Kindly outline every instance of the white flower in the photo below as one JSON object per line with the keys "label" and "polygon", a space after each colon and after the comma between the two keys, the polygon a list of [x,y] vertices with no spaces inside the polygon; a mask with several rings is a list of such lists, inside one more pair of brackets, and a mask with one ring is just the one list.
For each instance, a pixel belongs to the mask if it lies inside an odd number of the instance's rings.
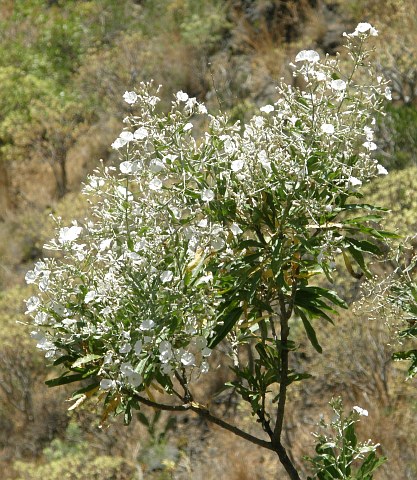
{"label": "white flower", "polygon": [[62,321],[62,325],[63,325],[68,328],[69,328],[76,324],[77,322],[77,320],[73,319],[65,319]]}
{"label": "white flower", "polygon": [[187,101],[189,97],[188,94],[182,91],[178,91],[176,95],[177,100],[182,102],[186,102]]}
{"label": "white flower", "polygon": [[207,114],[207,109],[204,104],[199,104],[197,110],[198,113],[201,114]]}
{"label": "white flower", "polygon": [[76,240],[79,236],[81,234],[82,228],[82,227],[77,226],[73,226],[71,227],[64,227],[59,230],[59,234],[58,239],[59,243],[64,244],[68,242],[72,242]]}
{"label": "white flower", "polygon": [[359,23],[355,29],[355,30],[352,35],[355,36],[359,34],[363,34],[367,32],[372,36],[376,36],[378,35],[378,31],[370,24],[366,22],[362,22],[364,23]]}
{"label": "white flower", "polygon": [[364,128],[364,132],[366,136],[367,141],[371,141],[373,140],[374,132],[370,127],[366,126]]}
{"label": "white flower", "polygon": [[149,170],[154,173],[158,173],[164,169],[165,169],[165,165],[162,160],[156,159],[152,159],[149,165]]}
{"label": "white flower", "polygon": [[159,178],[155,177],[149,184],[149,188],[154,191],[158,191],[162,189],[163,182],[162,184],[162,182]]}
{"label": "white flower", "polygon": [[142,351],[143,344],[141,340],[137,340],[135,344],[133,348],[134,348],[134,350],[135,354],[139,356]]}
{"label": "white flower", "polygon": [[188,113],[192,113],[194,108],[197,103],[197,101],[195,97],[191,97],[186,101],[185,110]]}
{"label": "white flower", "polygon": [[121,354],[125,354],[130,352],[132,348],[130,344],[129,343],[125,343],[120,347],[119,351]]}
{"label": "white flower", "polygon": [[94,300],[96,296],[96,292],[94,291],[88,291],[84,299],[84,303],[88,304]]}
{"label": "white flower", "polygon": [[271,113],[275,109],[273,105],[268,104],[260,108],[260,111],[264,113]]}
{"label": "white flower", "polygon": [[132,173],[132,162],[126,161],[124,162],[122,162],[119,167],[120,168],[120,172],[124,174]]}
{"label": "white flower", "polygon": [[40,305],[40,299],[36,296],[31,296],[29,299],[25,300],[27,309],[26,314],[34,311],[37,310]]}
{"label": "white flower", "polygon": [[215,197],[213,190],[209,189],[204,189],[202,193],[201,194],[201,199],[204,201],[208,202],[212,201]]}
{"label": "white flower", "polygon": [[113,149],[119,149],[130,142],[134,139],[134,137],[132,133],[127,131],[122,131],[119,136],[111,145]]}
{"label": "white flower", "polygon": [[159,358],[162,363],[165,364],[169,362],[173,355],[172,352],[172,348],[170,343],[166,341],[162,340],[159,346],[159,351],[160,353]]}
{"label": "white flower", "polygon": [[134,371],[131,371],[127,376],[128,381],[133,387],[137,387],[142,384],[143,380],[141,375],[138,373]]}
{"label": "white flower", "polygon": [[106,379],[102,379],[100,382],[100,389],[103,390],[109,390],[115,387],[116,386],[116,382],[114,380]]}
{"label": "white flower", "polygon": [[227,138],[224,143],[224,147],[225,153],[229,154],[230,155],[234,153],[236,151],[236,147],[233,141],[229,138]]}
{"label": "white flower", "polygon": [[356,177],[352,176],[350,176],[348,180],[349,184],[351,187],[360,186],[362,185],[362,181]]}
{"label": "white flower", "polygon": [[270,172],[271,170],[271,164],[268,158],[267,152],[264,150],[262,150],[259,154],[259,160],[261,164],[266,170]]}
{"label": "white flower", "polygon": [[306,61],[311,63],[315,63],[319,61],[320,60],[320,56],[319,55],[316,51],[312,50],[302,50],[297,54],[295,58],[295,62]]}
{"label": "white flower", "polygon": [[332,80],[330,84],[330,87],[334,90],[339,91],[343,91],[345,90],[347,85],[346,82],[340,79],[336,79],[338,80]]}
{"label": "white flower", "polygon": [[134,91],[129,91],[131,92],[126,91],[123,96],[124,99],[126,103],[130,104],[134,104],[137,100],[138,96]]}
{"label": "white flower", "polygon": [[368,142],[364,142],[363,145],[367,150],[372,151],[377,149],[377,145],[374,142],[370,141],[366,141]]}
{"label": "white flower", "polygon": [[255,116],[253,119],[256,127],[260,128],[263,127],[264,123],[264,118],[260,116]]}
{"label": "white flower", "polygon": [[47,323],[49,319],[48,315],[44,312],[37,312],[35,317],[34,320],[35,324],[39,325],[43,325]]}
{"label": "white flower", "polygon": [[181,362],[184,366],[188,366],[195,365],[195,359],[194,355],[190,352],[186,352],[182,354],[181,358]]}
{"label": "white flower", "polygon": [[388,100],[392,100],[392,98],[391,89],[388,87],[386,87],[384,93],[385,98]]}
{"label": "white flower", "polygon": [[333,125],[331,124],[326,123],[321,125],[321,130],[322,132],[330,135],[334,133],[335,129]]}
{"label": "white flower", "polygon": [[362,409],[362,408],[358,406],[354,406],[353,409],[356,412],[360,415],[363,416],[368,416],[368,411],[366,409]]}
{"label": "white flower", "polygon": [[142,238],[143,239],[141,239],[135,243],[134,248],[135,251],[139,251],[143,250],[146,246],[146,240]]}
{"label": "white flower", "polygon": [[320,71],[316,71],[315,73],[314,71],[314,75],[317,81],[324,81],[328,78],[327,77],[325,73]]}
{"label": "white flower", "polygon": [[197,286],[203,284],[208,284],[208,283],[213,281],[213,275],[210,271],[207,275],[202,276],[195,282],[195,286]]}
{"label": "white flower", "polygon": [[237,172],[241,170],[242,169],[244,165],[244,161],[242,160],[235,160],[231,162],[231,169],[233,172]]}
{"label": "white flower", "polygon": [[222,249],[225,245],[225,241],[220,237],[218,236],[212,240],[210,244],[213,249],[217,251]]}
{"label": "white flower", "polygon": [[162,283],[169,283],[173,278],[173,272],[169,270],[165,270],[160,276],[160,280],[161,278]]}
{"label": "white flower", "polygon": [[120,185],[116,187],[116,189],[115,193],[120,197],[129,201],[133,200],[133,194],[123,186]]}
{"label": "white flower", "polygon": [[203,357],[209,357],[211,355],[212,351],[210,348],[206,347],[204,348],[203,348],[201,353]]}
{"label": "white flower", "polygon": [[242,229],[235,223],[233,223],[230,227],[230,229],[233,235],[235,235],[235,236],[240,234],[243,233]]}
{"label": "white flower", "polygon": [[387,175],[388,173],[388,172],[385,167],[384,167],[378,163],[377,166],[377,171],[378,175]]}
{"label": "white flower", "polygon": [[145,331],[150,330],[155,326],[155,322],[153,320],[149,319],[147,319],[142,322],[139,328],[141,329],[139,330]]}
{"label": "white flower", "polygon": [[104,251],[110,248],[112,241],[113,240],[109,238],[101,241],[99,247],[99,251]]}
{"label": "white flower", "polygon": [[191,130],[193,128],[193,124],[190,122],[188,122],[184,127],[184,132]]}
{"label": "white flower", "polygon": [[35,282],[38,276],[33,270],[29,270],[26,274],[25,276],[25,280],[27,284],[31,284]]}
{"label": "white flower", "polygon": [[148,130],[144,127],[140,127],[135,131],[133,135],[135,139],[140,140],[141,140],[145,139],[148,135]]}
{"label": "white flower", "polygon": [[118,137],[127,143],[133,140],[134,138],[134,136],[132,132],[126,131],[122,131]]}

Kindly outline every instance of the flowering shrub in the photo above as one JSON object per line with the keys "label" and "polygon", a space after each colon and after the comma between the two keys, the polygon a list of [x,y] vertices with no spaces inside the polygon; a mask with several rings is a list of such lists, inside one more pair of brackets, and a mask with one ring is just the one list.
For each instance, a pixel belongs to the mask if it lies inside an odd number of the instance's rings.
{"label": "flowering shrub", "polygon": [[[376,457],[376,450],[379,444],[372,444],[371,440],[362,443],[358,442],[355,430],[355,425],[359,420],[361,416],[368,416],[368,411],[355,405],[347,417],[343,413],[343,405],[341,399],[337,398],[330,402],[334,415],[332,422],[328,425],[322,420],[320,425],[323,430],[332,430],[332,435],[314,433],[318,441],[316,447],[317,456],[313,458],[305,458],[312,464],[315,471],[314,479],[325,480],[339,479],[354,480],[372,480],[374,471],[385,462],[386,457]],[[314,480],[311,476],[307,480]]]}
{"label": "flowering shrub", "polygon": [[[75,406],[97,391],[106,393],[105,414],[124,412],[128,422],[133,409],[143,403],[174,411],[190,409],[238,435],[276,452],[291,478],[299,477],[281,442],[287,387],[311,375],[290,369],[290,353],[298,347],[290,336],[290,320],[302,322],[308,339],[319,353],[322,349],[313,324],[318,317],[333,323],[331,315],[348,306],[334,291],[311,284],[312,277],[323,274],[331,281],[335,255],[343,253],[347,269],[353,276],[369,275],[364,254],[379,255],[379,241],[390,234],[376,228],[374,222],[380,218],[378,208],[358,201],[362,184],[388,172],[372,157],[377,146],[373,141],[374,116],[390,93],[383,79],[377,76],[369,63],[366,41],[378,33],[371,25],[361,22],[353,33],[346,35],[349,64],[307,49],[295,57],[294,73],[304,84],[303,90],[283,83],[277,87],[278,101],[262,107],[247,125],[230,124],[226,114],[210,115],[203,104],[181,91],[176,94],[169,113],[158,113],[158,90],[150,82],[123,96],[133,113],[124,120],[125,128],[111,146],[120,152],[120,168],[103,167],[90,177],[84,190],[91,203],[92,218],[82,225],[58,226],[57,237],[45,247],[58,253],[37,263],[26,276],[27,282],[39,285],[40,294],[27,299],[27,310],[36,325],[33,335],[47,356],[68,369],[61,377],[47,382],[50,386],[90,379],[90,383],[74,393]],[[246,433],[216,417],[193,399],[190,384],[210,369],[208,358],[219,343],[233,360],[236,380],[231,384],[252,409],[270,440],[266,441]],[[179,405],[155,403],[149,388],[158,385],[181,400]],[[242,360],[241,345],[255,345],[256,354],[252,365]],[[207,122],[207,130],[199,137],[193,135],[195,118],[200,116]]]}

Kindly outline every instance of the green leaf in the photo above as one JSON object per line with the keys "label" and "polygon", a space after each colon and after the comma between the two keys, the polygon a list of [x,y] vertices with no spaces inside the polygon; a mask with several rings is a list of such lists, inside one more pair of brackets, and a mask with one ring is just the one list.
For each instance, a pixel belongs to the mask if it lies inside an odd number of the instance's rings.
{"label": "green leaf", "polygon": [[377,222],[381,220],[384,216],[373,214],[368,214],[370,215],[366,215],[349,219],[346,220],[342,223],[347,224],[358,224],[363,223],[369,221],[373,221]]}
{"label": "green leaf", "polygon": [[361,251],[357,249],[354,245],[349,245],[348,250],[356,262],[367,277],[371,279],[372,275],[367,266],[365,262],[364,257]]}
{"label": "green leaf", "polygon": [[300,317],[302,321],[308,337],[311,343],[318,353],[322,354],[322,348],[319,343],[317,339],[315,331],[308,319],[305,313],[299,308],[298,307],[295,311]]}
{"label": "green leaf", "polygon": [[381,255],[382,252],[379,246],[374,243],[371,242],[366,240],[358,240],[353,238],[347,237],[344,239],[357,250],[364,252],[370,253],[376,255]]}
{"label": "green leaf", "polygon": [[372,473],[380,466],[386,461],[386,457],[381,457],[377,458],[375,452],[371,452],[365,460],[358,471],[356,475],[357,480],[372,480]]}
{"label": "green leaf", "polygon": [[55,366],[65,363],[71,363],[74,361],[74,357],[70,355],[63,355],[54,361],[53,364]]}
{"label": "green leaf", "polygon": [[91,376],[98,372],[99,368],[95,368],[95,369],[71,375],[67,375],[68,372],[65,372],[64,374],[57,378],[45,381],[45,383],[48,387],[52,387],[71,383],[82,380]]}
{"label": "green leaf", "polygon": [[346,204],[343,208],[343,210],[363,210],[374,211],[387,212],[390,210],[389,209],[364,203],[360,204]]}
{"label": "green leaf", "polygon": [[261,248],[261,249],[265,248],[265,245],[255,240],[249,239],[247,240],[243,240],[243,241],[239,243],[239,248],[243,249],[246,248],[257,248],[257,249]]}
{"label": "green leaf", "polygon": [[138,419],[142,424],[148,428],[150,427],[150,424],[148,418],[140,411],[137,412],[137,417]]}
{"label": "green leaf", "polygon": [[221,323],[218,324],[215,329],[215,335],[210,339],[208,343],[208,347],[212,349],[220,343],[232,329],[241,316],[242,312],[242,307],[235,307],[230,311],[223,317],[221,317]]}
{"label": "green leaf", "polygon": [[348,307],[347,303],[341,298],[338,295],[335,291],[320,287],[316,286],[304,286],[299,289],[299,291],[309,294],[313,294],[317,297],[323,297],[330,301],[334,304],[342,308],[347,309]]}
{"label": "green leaf", "polygon": [[287,376],[287,385],[288,385],[294,382],[299,381],[306,379],[308,379],[314,377],[310,374],[306,373],[293,373]]}
{"label": "green leaf", "polygon": [[82,357],[78,359],[72,364],[72,368],[77,368],[92,361],[102,358],[102,355],[90,354],[87,355]]}
{"label": "green leaf", "polygon": [[[399,332],[399,337],[402,338],[413,337],[417,337],[417,324],[415,324],[411,327],[406,329]],[[412,321],[417,321],[414,319],[412,319]]]}

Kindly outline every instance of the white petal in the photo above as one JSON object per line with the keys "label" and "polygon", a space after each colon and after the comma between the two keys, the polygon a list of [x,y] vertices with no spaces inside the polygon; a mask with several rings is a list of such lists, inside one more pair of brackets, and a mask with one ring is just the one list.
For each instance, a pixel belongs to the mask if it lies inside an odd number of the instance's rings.
{"label": "white petal", "polygon": [[145,127],[141,127],[135,131],[133,135],[135,139],[141,140],[146,138],[148,136],[148,132],[146,128]]}
{"label": "white petal", "polygon": [[321,130],[322,132],[330,135],[334,133],[335,129],[333,125],[331,124],[322,124],[321,126]]}
{"label": "white petal", "polygon": [[186,102],[187,101],[189,97],[188,94],[182,91],[178,91],[176,95],[177,100],[182,102]]}
{"label": "white petal", "polygon": [[260,108],[260,111],[264,113],[271,113],[275,109],[273,105],[267,104],[269,105],[266,105]]}
{"label": "white petal", "polygon": [[303,61],[307,61],[313,63],[317,62],[321,59],[319,55],[316,51],[312,50],[302,50],[296,55],[295,60],[297,62]]}
{"label": "white petal", "polygon": [[201,194],[201,199],[208,202],[213,200],[215,197],[213,190],[209,189],[204,189],[202,193]]}
{"label": "white petal", "polygon": [[336,79],[338,80],[332,80],[331,84],[330,85],[333,90],[339,91],[343,91],[345,90],[347,85],[346,82],[340,79]]}
{"label": "white petal", "polygon": [[377,164],[377,173],[380,175],[387,175],[388,173],[387,169],[381,165],[379,164]]}
{"label": "white petal", "polygon": [[88,304],[94,300],[96,296],[96,292],[94,291],[88,291],[84,299],[84,303]]}
{"label": "white petal", "polygon": [[231,170],[235,172],[236,172],[240,171],[243,167],[244,165],[244,161],[242,160],[235,160],[231,162]]}
{"label": "white petal", "polygon": [[165,271],[161,274],[160,279],[161,279],[162,283],[167,283],[171,281],[172,281],[173,277],[173,272],[169,270],[166,271]]}
{"label": "white petal", "polygon": [[149,188],[154,191],[158,191],[162,189],[163,182],[162,184],[162,182],[159,178],[155,177],[149,184]]}
{"label": "white petal", "polygon": [[134,91],[129,91],[131,92],[126,91],[123,96],[124,99],[126,103],[130,104],[134,104],[137,100],[138,96],[137,95]]}

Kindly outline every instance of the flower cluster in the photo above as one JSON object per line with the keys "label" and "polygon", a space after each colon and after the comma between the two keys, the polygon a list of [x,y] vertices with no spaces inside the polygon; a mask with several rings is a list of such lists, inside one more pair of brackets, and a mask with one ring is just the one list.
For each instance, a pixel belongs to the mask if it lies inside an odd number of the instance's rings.
{"label": "flower cluster", "polygon": [[[180,371],[189,377],[206,372],[212,348],[229,333],[232,315],[242,311],[242,297],[235,293],[246,288],[239,279],[246,275],[257,282],[254,288],[262,289],[261,283],[284,272],[283,282],[296,272],[291,263],[293,257],[305,262],[306,269],[315,262],[327,270],[345,238],[335,219],[347,197],[358,195],[357,188],[377,175],[388,172],[374,160],[373,116],[380,106],[387,85],[369,70],[370,83],[365,85],[357,81],[357,71],[365,67],[368,53],[362,44],[377,32],[373,28],[361,23],[347,39],[353,65],[344,73],[338,58],[321,58],[318,52],[307,50],[297,54],[294,75],[304,78],[305,86],[303,90],[281,83],[277,88],[278,97],[275,103],[263,106],[242,131],[238,123],[231,125],[226,115],[209,115],[204,105],[181,90],[177,93],[167,114],[158,113],[158,91],[150,82],[123,96],[134,112],[124,120],[125,127],[111,146],[120,153],[120,166],[100,168],[89,179],[83,191],[91,201],[92,217],[82,225],[58,226],[57,237],[45,247],[58,253],[39,262],[26,276],[26,282],[38,284],[40,294],[27,299],[27,313],[32,316],[36,328],[33,335],[48,357],[60,358],[73,369],[98,376],[102,390],[144,389],[156,381],[169,390],[172,377]],[[194,118],[202,116],[208,128],[197,140]],[[232,292],[226,300],[224,292]]]}

